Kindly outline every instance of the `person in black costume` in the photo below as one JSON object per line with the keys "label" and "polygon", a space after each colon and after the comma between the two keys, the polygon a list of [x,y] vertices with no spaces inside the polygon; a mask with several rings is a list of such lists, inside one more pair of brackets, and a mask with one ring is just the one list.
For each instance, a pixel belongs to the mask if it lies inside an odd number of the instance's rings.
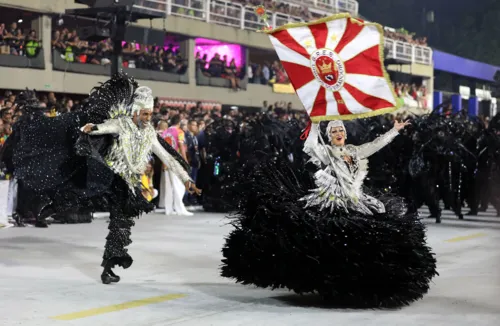
{"label": "person in black costume", "polygon": [[[9,139],[5,144],[0,155],[4,158],[3,162],[7,168],[7,170],[11,175],[14,170],[13,156],[14,150],[14,144],[29,136],[29,132],[24,129],[44,115],[44,110],[39,104],[34,92],[27,90],[19,95],[16,101],[17,107],[21,114],[19,118],[13,125],[13,132]],[[43,206],[44,199],[37,196],[33,190],[22,180],[18,180],[17,193],[17,204],[13,216],[17,226],[24,227],[26,221],[33,222],[36,227],[48,227],[44,219],[41,219],[39,213]],[[25,150],[31,151],[30,146]]]}
{"label": "person in black costume", "polygon": [[269,155],[277,155],[291,161],[295,159],[300,160],[303,155],[302,148],[302,142],[299,138],[301,128],[295,120],[284,122],[265,116],[251,118],[238,126],[232,120],[222,120],[211,125],[208,129],[208,164],[211,169],[204,170],[203,173],[210,173],[210,182],[202,186],[204,190],[204,207],[206,211],[214,210],[228,212],[235,208],[237,201],[233,187],[238,188],[238,184],[242,178],[246,178],[262,159]]}
{"label": "person in black costume", "polygon": [[409,163],[409,171],[412,178],[413,199],[417,202],[417,207],[424,203],[428,205],[431,214],[429,218],[435,218],[437,223],[441,223],[441,211],[438,201],[443,200],[445,208],[453,211],[459,219],[463,219],[462,208],[464,200],[471,201],[471,193],[473,189],[469,188],[473,178],[477,162],[475,146],[475,139],[478,135],[479,129],[468,117],[460,114],[446,116],[438,114],[436,109],[431,115],[415,119],[414,123],[415,127],[412,136],[414,152]]}
{"label": "person in black costume", "polygon": [[478,149],[479,153],[477,172],[477,188],[475,188],[478,194],[476,200],[472,209],[473,213],[480,211],[486,211],[489,203],[493,205],[497,212],[497,216],[500,216],[500,114],[497,114],[491,121],[487,130],[485,130]]}
{"label": "person in black costume", "polygon": [[224,200],[223,196],[224,188],[228,183],[228,178],[231,178],[231,173],[236,172],[235,164],[237,164],[239,152],[239,139],[240,131],[239,127],[234,121],[227,119],[220,119],[207,126],[205,131],[207,142],[206,146],[207,156],[206,161],[200,170],[198,183],[199,187],[203,189],[202,200],[202,204],[205,211],[210,212],[227,212],[230,208],[230,201]]}
{"label": "person in black costume", "polygon": [[123,74],[117,74],[113,78],[93,90],[85,106],[81,111],[68,113],[52,118],[34,114],[27,118],[31,122],[22,126],[17,136],[12,138],[13,153],[12,158],[15,177],[36,193],[44,204],[39,214],[43,218],[58,212],[64,212],[75,208],[110,212],[109,233],[107,237],[102,265],[104,269],[101,278],[103,283],[119,282],[120,278],[111,269],[117,265],[127,269],[133,261],[126,248],[130,243],[131,228],[134,224],[134,218],[145,212],[151,211],[154,207],[142,197],[140,187],[140,176],[144,171],[152,153],[156,154],[166,165],[184,181],[187,191],[200,193],[189,177],[187,165],[176,151],[160,138],[149,123],[153,107],[153,99],[150,88],[139,87],[133,79]]}
{"label": "person in black costume", "polygon": [[[229,235],[222,250],[223,255],[221,276],[235,279],[238,283],[274,288],[286,288],[299,293],[317,293],[335,305],[362,308],[397,307],[408,304],[420,298],[428,291],[430,281],[436,274],[436,260],[426,244],[425,227],[416,214],[408,214],[403,200],[388,193],[376,194],[378,198],[373,197],[363,190],[362,184],[367,172],[366,158],[391,142],[405,124],[396,124],[394,128],[371,143],[359,146],[345,145],[346,129],[340,121],[332,121],[327,128],[327,133],[332,145],[325,145],[318,130],[318,126],[314,125],[303,148],[316,168],[311,172],[307,161],[282,159],[278,156],[270,155],[256,166],[250,176],[241,180],[239,187],[234,189],[240,196],[237,209],[232,222],[234,229]],[[318,137],[323,145],[317,142]]]}

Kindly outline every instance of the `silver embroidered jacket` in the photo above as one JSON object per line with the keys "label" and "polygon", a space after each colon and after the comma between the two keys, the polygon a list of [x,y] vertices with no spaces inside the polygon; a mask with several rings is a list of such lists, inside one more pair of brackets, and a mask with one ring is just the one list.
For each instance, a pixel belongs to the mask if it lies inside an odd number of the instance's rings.
{"label": "silver embroidered jacket", "polygon": [[[310,161],[320,168],[315,174],[315,183],[317,188],[311,190],[310,194],[301,199],[307,202],[306,207],[319,205],[322,209],[324,208],[332,210],[336,208],[342,208],[346,210],[354,210],[366,214],[381,213],[385,212],[385,207],[380,201],[363,193],[362,188],[364,180],[368,172],[368,163],[367,158],[375,153],[391,142],[398,134],[397,130],[393,129],[369,143],[360,146],[348,145],[341,147],[319,144],[318,126],[316,124],[312,126],[311,131],[304,145],[304,152],[311,157]],[[348,164],[343,158],[349,155],[352,159],[352,164]]]}
{"label": "silver embroidered jacket", "polygon": [[115,134],[119,137],[115,140],[110,151],[105,158],[110,168],[124,179],[132,190],[140,184],[140,177],[145,171],[152,153],[156,154],[165,165],[180,178],[183,182],[192,181],[188,174],[176,160],[162,146],[159,142],[154,128],[150,125],[144,128],[138,128],[131,118],[127,116],[123,116],[110,119],[101,124],[95,126],[98,128],[90,133],[92,135]]}

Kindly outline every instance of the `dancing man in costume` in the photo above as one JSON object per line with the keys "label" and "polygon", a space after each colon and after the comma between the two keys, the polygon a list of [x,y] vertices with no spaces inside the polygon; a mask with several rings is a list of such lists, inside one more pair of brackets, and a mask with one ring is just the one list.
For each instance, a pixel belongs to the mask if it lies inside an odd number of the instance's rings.
{"label": "dancing man in costume", "polygon": [[[144,173],[153,153],[176,175],[182,180],[187,191],[191,193],[199,191],[193,183],[189,175],[182,167],[163,147],[159,141],[155,130],[150,122],[153,114],[154,100],[151,89],[144,86],[136,88],[134,101],[132,105],[132,116],[124,114],[108,120],[103,123],[96,125],[89,123],[82,128],[83,132],[94,136],[110,134],[117,137],[113,142],[111,149],[107,155],[106,160],[113,171],[124,180],[137,197],[142,194],[137,191],[141,176]],[[109,229],[102,265],[104,270],[101,276],[103,283],[118,282],[120,278],[110,269],[117,264],[127,269],[133,262],[125,247],[130,243],[130,228],[133,224],[134,216],[126,213],[121,206],[114,206],[111,210]]]}
{"label": "dancing man in costume", "polygon": [[140,87],[132,78],[122,74],[118,74],[92,91],[85,106],[81,111],[68,113],[52,118],[34,114],[25,118],[26,122],[12,139],[12,154],[1,159],[12,161],[14,174],[28,189],[32,190],[39,201],[41,209],[37,213],[40,219],[72,209],[81,209],[91,211],[110,211],[109,233],[106,242],[102,265],[104,269],[101,275],[102,282],[107,284],[121,280],[111,269],[116,265],[128,268],[133,261],[126,248],[131,242],[131,228],[134,224],[134,217],[154,210],[153,204],[144,199],[141,193],[141,177],[153,153],[184,182],[186,189],[191,192],[200,193],[189,177],[188,166],[178,153],[157,135],[150,123],[153,107],[153,98],[151,90],[146,87]]}

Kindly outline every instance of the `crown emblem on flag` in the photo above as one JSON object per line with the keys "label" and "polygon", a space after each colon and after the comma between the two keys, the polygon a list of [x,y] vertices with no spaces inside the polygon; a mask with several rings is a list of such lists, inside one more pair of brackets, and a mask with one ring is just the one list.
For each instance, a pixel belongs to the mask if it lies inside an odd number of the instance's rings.
{"label": "crown emblem on flag", "polygon": [[[325,63],[325,61],[322,61],[322,64],[318,65],[318,66],[321,71],[321,73],[325,74],[327,73],[331,73],[333,72],[332,67],[333,63],[331,62],[328,64]],[[337,70],[335,65],[334,68],[336,70]]]}

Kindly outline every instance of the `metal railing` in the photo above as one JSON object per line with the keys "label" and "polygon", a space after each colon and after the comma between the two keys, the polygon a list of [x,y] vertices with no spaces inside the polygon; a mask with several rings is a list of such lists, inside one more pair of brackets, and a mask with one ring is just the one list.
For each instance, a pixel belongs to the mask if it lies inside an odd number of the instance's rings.
{"label": "metal railing", "polygon": [[[266,25],[258,19],[253,7],[246,6],[233,2],[221,0],[167,0],[167,14],[201,20],[210,23],[214,23],[246,30],[260,31]],[[412,62],[427,65],[432,65],[432,51],[430,47],[415,45],[405,42],[389,39],[385,39],[385,45],[388,50],[388,57],[410,63]],[[304,0],[300,3],[321,7],[321,5],[330,6],[324,8],[330,11],[349,11],[348,9],[357,9],[358,3],[353,0]],[[266,11],[269,18],[269,24],[274,27],[283,25],[288,23],[303,22],[303,18],[276,12]],[[328,14],[328,12],[320,9],[311,9],[310,12]],[[148,0],[151,1],[163,1],[161,0]],[[343,9],[342,5],[347,9]]]}
{"label": "metal railing", "polygon": [[357,1],[351,0],[305,0],[300,3],[311,5],[315,7],[327,10],[334,13],[343,12],[348,12],[357,15],[358,13],[359,5]]}
{"label": "metal railing", "polygon": [[206,1],[196,0],[167,0],[167,15],[171,15],[184,17],[206,21],[209,22],[210,7],[206,8]]}
{"label": "metal railing", "polygon": [[398,60],[403,62],[412,63],[417,63],[427,65],[432,65],[432,49],[425,46],[415,45],[405,42],[392,40],[385,38],[385,46],[388,51],[387,54],[387,58]]}
{"label": "metal railing", "polygon": [[165,13],[167,6],[169,0],[138,0],[133,6],[140,9],[145,9],[149,11],[157,12],[161,13]]}

